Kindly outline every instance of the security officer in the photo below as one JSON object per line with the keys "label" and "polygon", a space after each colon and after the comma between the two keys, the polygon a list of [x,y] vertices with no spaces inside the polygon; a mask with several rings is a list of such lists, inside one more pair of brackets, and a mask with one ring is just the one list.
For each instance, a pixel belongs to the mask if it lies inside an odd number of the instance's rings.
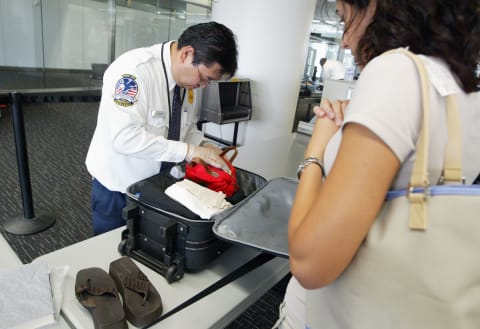
{"label": "security officer", "polygon": [[345,77],[346,69],[342,62],[338,62],[340,61],[324,58],[320,59],[320,64],[322,68],[322,72],[321,75],[322,81],[324,81],[328,79],[335,80],[343,80]]}
{"label": "security officer", "polygon": [[[132,50],[122,55],[109,66],[104,75],[102,92],[96,128],[86,158],[86,166],[92,177],[92,212],[94,233],[99,234],[123,225],[122,210],[125,205],[125,194],[128,186],[159,172],[162,165],[179,162],[197,157],[216,167],[226,168],[226,164],[219,155],[221,150],[210,145],[199,146],[204,136],[196,127],[196,112],[183,110],[176,104],[183,103],[185,91],[178,93],[180,87],[192,94],[192,89],[204,87],[212,81],[233,76],[237,68],[237,44],[232,31],[223,25],[215,22],[209,22],[191,26],[184,31],[178,40]],[[169,137],[175,134],[174,130],[179,130],[176,137]]]}

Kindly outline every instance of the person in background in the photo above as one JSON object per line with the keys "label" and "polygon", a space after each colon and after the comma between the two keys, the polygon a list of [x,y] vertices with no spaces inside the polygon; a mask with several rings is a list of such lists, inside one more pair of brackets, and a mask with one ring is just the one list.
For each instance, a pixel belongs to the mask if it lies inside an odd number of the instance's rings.
{"label": "person in background", "polygon": [[340,61],[324,58],[320,59],[320,64],[322,68],[322,72],[321,75],[322,81],[324,81],[328,79],[335,80],[341,80],[345,78],[346,69],[342,62],[338,62]]}
{"label": "person in background", "polygon": [[[292,277],[280,308],[280,318],[274,327],[285,328],[314,328],[309,322],[313,318],[322,324],[322,328],[427,328],[477,327],[479,314],[471,310],[470,319],[456,312],[456,305],[447,305],[440,300],[422,304],[442,304],[437,308],[421,309],[414,303],[404,303],[402,313],[422,316],[408,318],[412,323],[400,324],[395,319],[399,311],[387,301],[373,305],[366,303],[368,296],[358,295],[346,305],[336,301],[339,296],[325,295],[322,288],[337,280],[349,267],[379,212],[389,189],[406,189],[409,183],[423,116],[421,102],[422,93],[416,66],[410,58],[399,52],[378,56],[388,50],[406,46],[425,62],[430,80],[430,126],[435,128],[430,132],[430,181],[435,182],[441,177],[444,145],[447,138],[444,95],[456,93],[461,117],[464,173],[467,185],[472,183],[478,174],[480,166],[479,142],[480,106],[479,79],[473,74],[480,59],[480,3],[476,1],[457,2],[436,0],[428,1],[407,0],[399,2],[375,0],[345,0],[336,2],[337,13],[345,24],[342,46],[350,49],[362,70],[350,103],[325,100],[313,110],[318,116],[311,139],[303,155],[316,161],[305,162],[292,208],[288,228],[290,261]],[[307,296],[316,296],[315,305],[307,304],[306,289],[311,290]],[[374,289],[389,289],[389,278],[382,278],[383,285]],[[410,296],[425,298],[420,291],[404,291]],[[380,282],[372,272],[371,289]],[[425,318],[441,309],[441,315]],[[351,295],[368,289],[355,290],[352,286]],[[446,316],[452,323],[437,320]],[[464,292],[471,297],[479,292]],[[462,280],[461,274],[452,280]]]}
{"label": "person in background", "polygon": [[220,149],[210,145],[201,146],[203,135],[196,127],[196,113],[192,110],[186,111],[186,104],[181,108],[187,90],[204,87],[213,81],[233,76],[236,72],[238,51],[235,36],[229,28],[216,22],[207,22],[188,27],[177,40],[129,51],[118,58],[110,65],[104,74],[102,92],[96,128],[86,158],[86,167],[93,178],[91,201],[94,234],[99,234],[126,224],[122,217],[122,210],[125,205],[125,194],[128,186],[184,160],[189,161],[193,158],[201,158],[207,163],[220,168],[228,170],[227,166],[219,155]]}

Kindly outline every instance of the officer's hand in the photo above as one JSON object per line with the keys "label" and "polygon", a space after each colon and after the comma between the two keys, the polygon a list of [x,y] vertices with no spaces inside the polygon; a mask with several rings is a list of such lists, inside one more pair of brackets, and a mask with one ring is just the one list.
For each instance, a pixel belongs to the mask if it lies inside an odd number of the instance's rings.
{"label": "officer's hand", "polygon": [[217,168],[219,168],[231,174],[230,170],[224,160],[220,155],[222,151],[221,149],[216,147],[212,145],[204,146],[197,146],[189,144],[188,147],[187,155],[185,159],[187,162],[191,162],[194,158],[198,158],[202,159],[205,163],[209,164]]}

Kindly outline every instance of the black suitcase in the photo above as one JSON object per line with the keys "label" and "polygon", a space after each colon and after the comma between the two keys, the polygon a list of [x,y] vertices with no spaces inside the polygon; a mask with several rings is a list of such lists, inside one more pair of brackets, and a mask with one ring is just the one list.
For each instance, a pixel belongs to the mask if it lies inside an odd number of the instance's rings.
{"label": "black suitcase", "polygon": [[[123,211],[123,216],[126,221],[127,229],[122,232],[122,240],[118,248],[121,254],[126,254],[163,275],[169,283],[179,280],[183,277],[185,271],[193,272],[203,269],[211,261],[229,247],[230,243],[218,239],[213,232],[212,227],[214,223],[213,219],[203,219],[179,203],[167,196],[164,192],[167,187],[180,180],[170,175],[169,171],[165,171],[134,184],[127,189],[127,204]],[[241,189],[227,200],[235,205],[265,184],[266,180],[258,175],[240,168],[236,168],[237,180]]]}

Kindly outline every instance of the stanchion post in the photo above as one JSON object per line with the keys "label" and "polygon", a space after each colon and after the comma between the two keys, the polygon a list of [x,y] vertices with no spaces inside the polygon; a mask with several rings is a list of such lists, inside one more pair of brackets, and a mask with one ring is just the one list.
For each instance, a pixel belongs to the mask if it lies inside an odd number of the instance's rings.
{"label": "stanchion post", "polygon": [[24,215],[23,217],[17,217],[6,220],[3,226],[6,231],[12,234],[21,235],[26,235],[36,233],[46,229],[55,223],[55,217],[48,215],[42,215],[35,217],[34,210],[30,177],[28,162],[28,158],[23,114],[22,107],[21,94],[15,92],[9,93],[11,103],[13,127],[14,133],[16,152],[18,170]]}
{"label": "stanchion post", "polygon": [[15,142],[17,163],[23,208],[25,219],[31,219],[35,217],[32,196],[31,183],[29,170],[28,157],[25,133],[24,120],[21,99],[21,95],[15,92],[10,94],[11,101],[13,129]]}

